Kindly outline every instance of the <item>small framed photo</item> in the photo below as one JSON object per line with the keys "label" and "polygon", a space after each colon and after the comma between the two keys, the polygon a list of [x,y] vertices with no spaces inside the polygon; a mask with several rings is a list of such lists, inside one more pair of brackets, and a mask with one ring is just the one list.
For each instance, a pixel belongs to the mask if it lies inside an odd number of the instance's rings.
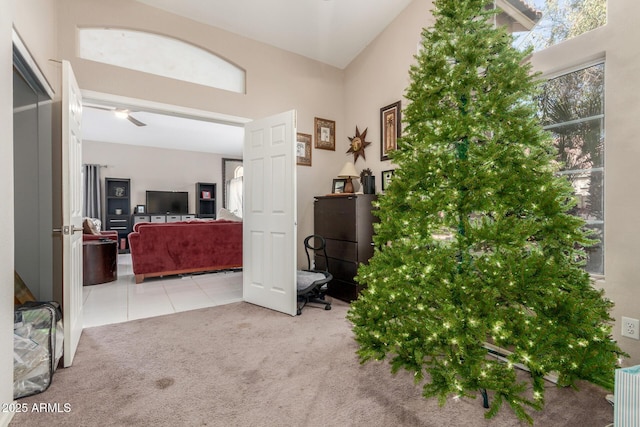
{"label": "small framed photo", "polygon": [[394,174],[394,170],[389,170],[385,171],[382,171],[382,191],[384,192],[389,186],[393,178]]}
{"label": "small framed photo", "polygon": [[209,191],[202,191],[201,198],[204,199],[211,199],[211,192]]}
{"label": "small framed photo", "polygon": [[397,149],[397,141],[401,134],[401,100],[380,109],[380,123],[381,145],[381,161],[389,160],[389,153],[392,151]]}
{"label": "small framed photo", "polygon": [[333,179],[332,192],[332,193],[337,194],[343,193],[346,182],[346,179],[335,178],[337,179]]}
{"label": "small framed photo", "polygon": [[145,212],[145,205],[137,205],[135,209],[135,213],[138,214],[144,214]]}
{"label": "small framed photo", "polygon": [[306,166],[312,166],[312,136],[309,134],[297,133],[296,148],[296,164]]}
{"label": "small framed photo", "polygon": [[335,126],[335,121],[314,117],[315,141],[315,148],[335,151],[335,137],[336,133]]}

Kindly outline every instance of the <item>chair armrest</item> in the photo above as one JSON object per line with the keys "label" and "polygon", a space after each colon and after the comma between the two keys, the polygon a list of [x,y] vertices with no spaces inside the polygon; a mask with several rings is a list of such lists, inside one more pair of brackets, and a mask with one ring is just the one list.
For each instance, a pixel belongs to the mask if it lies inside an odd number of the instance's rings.
{"label": "chair armrest", "polygon": [[118,240],[118,232],[114,230],[104,230],[106,231],[101,231],[100,235],[97,237],[104,238],[108,238],[117,242]]}
{"label": "chair armrest", "polygon": [[104,231],[97,235],[91,234],[83,234],[83,241],[89,241],[105,239],[109,239],[117,242],[118,240],[118,232],[114,230],[106,230],[108,231]]}

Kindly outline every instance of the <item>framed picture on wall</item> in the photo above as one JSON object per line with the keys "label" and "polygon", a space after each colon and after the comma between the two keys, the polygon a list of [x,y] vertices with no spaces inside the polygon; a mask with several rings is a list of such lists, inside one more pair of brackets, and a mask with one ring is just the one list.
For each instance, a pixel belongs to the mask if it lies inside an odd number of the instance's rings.
{"label": "framed picture on wall", "polygon": [[335,137],[336,133],[335,126],[335,121],[314,117],[315,141],[315,148],[335,151]]}
{"label": "framed picture on wall", "polygon": [[392,151],[397,149],[397,140],[401,134],[401,100],[380,109],[380,121],[381,143],[381,161],[389,160],[389,153]]}
{"label": "framed picture on wall", "polygon": [[311,147],[312,136],[309,134],[297,133],[296,148],[296,159],[297,165],[312,166],[312,145]]}
{"label": "framed picture on wall", "polygon": [[383,192],[387,189],[391,182],[393,178],[394,174],[394,170],[388,170],[382,172],[382,190]]}

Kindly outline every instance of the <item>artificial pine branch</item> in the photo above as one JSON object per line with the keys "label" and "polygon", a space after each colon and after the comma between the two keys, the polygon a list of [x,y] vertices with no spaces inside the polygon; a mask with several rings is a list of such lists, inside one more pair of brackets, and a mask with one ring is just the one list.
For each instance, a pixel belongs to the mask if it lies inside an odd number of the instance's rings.
{"label": "artificial pine branch", "polygon": [[[391,158],[398,165],[393,182],[378,203],[374,256],[366,266],[359,267],[357,280],[366,287],[349,312],[361,361],[390,359],[392,372],[404,369],[414,372],[425,397],[437,397],[442,404],[450,397],[475,397],[481,388],[490,391],[494,399],[486,417],[494,416],[505,401],[521,420],[533,421],[526,408],[541,409],[544,401],[544,375],[558,372],[561,385],[573,385],[579,378],[610,384],[621,351],[611,337],[611,302],[593,287],[584,269],[584,247],[593,244],[583,220],[568,213],[575,202],[569,181],[555,175],[554,150],[549,135],[540,128],[534,98],[538,86],[525,56],[511,47],[511,38],[503,28],[493,28],[490,0],[435,0],[435,26],[422,32],[422,49],[410,71],[411,82],[405,95],[409,102],[404,111],[405,132]],[[506,363],[487,357],[486,341],[511,351]],[[514,364],[525,365],[530,371],[529,381],[516,378]]]}

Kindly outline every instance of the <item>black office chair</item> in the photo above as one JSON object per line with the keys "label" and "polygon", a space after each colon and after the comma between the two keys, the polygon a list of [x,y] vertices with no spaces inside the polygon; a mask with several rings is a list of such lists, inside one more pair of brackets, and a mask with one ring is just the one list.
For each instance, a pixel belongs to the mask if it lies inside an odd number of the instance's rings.
{"label": "black office chair", "polygon": [[[321,236],[313,234],[304,239],[305,250],[308,262],[308,270],[297,270],[297,293],[298,299],[297,314],[300,315],[304,306],[309,303],[316,303],[323,304],[325,310],[331,310],[331,302],[324,299],[328,288],[328,284],[333,278],[328,269],[328,259],[326,251],[326,240]],[[311,269],[311,259],[309,254],[309,250],[314,251],[322,250],[326,264],[326,270]],[[315,241],[313,246],[309,243],[312,239]],[[320,242],[318,246],[314,246],[316,242]]]}

